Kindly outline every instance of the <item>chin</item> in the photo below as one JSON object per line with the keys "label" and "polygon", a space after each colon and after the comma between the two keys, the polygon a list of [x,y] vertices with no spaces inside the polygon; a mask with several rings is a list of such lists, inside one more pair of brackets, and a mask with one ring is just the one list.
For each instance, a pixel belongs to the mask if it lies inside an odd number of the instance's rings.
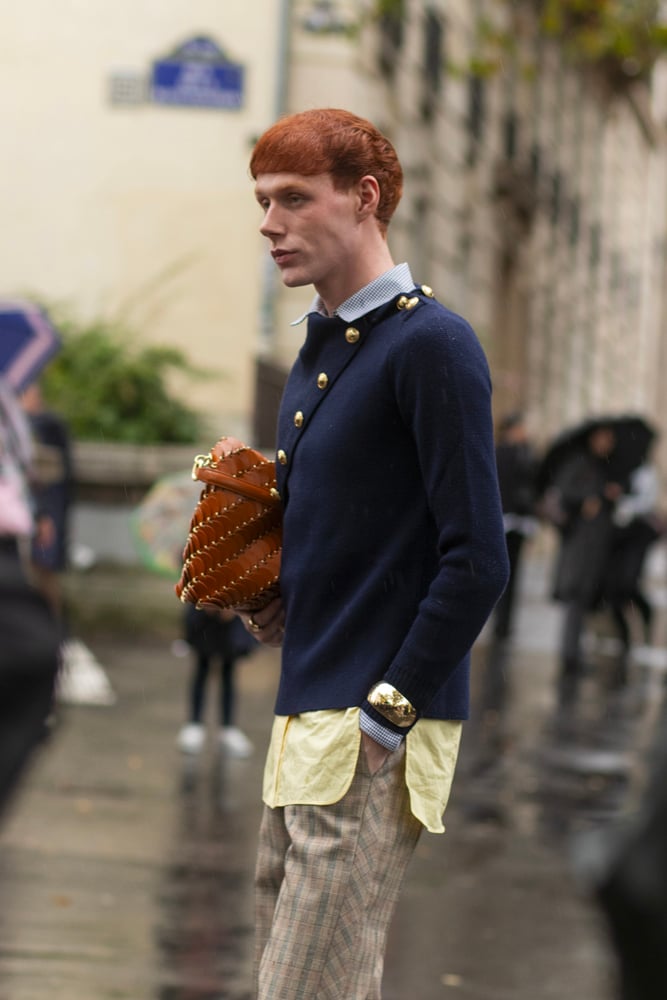
{"label": "chin", "polygon": [[282,271],[281,276],[283,283],[286,287],[301,287],[307,285],[312,284],[312,279],[301,275]]}

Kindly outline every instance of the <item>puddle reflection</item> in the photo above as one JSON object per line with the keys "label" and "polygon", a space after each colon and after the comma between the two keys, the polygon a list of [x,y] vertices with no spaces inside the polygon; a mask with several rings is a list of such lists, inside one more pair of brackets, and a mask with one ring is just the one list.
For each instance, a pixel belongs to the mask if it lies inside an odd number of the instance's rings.
{"label": "puddle reflection", "polygon": [[473,821],[533,826],[534,831],[549,839],[564,840],[585,831],[613,824],[633,806],[647,773],[647,764],[659,727],[660,712],[666,698],[663,677],[641,662],[634,662],[625,684],[619,686],[613,662],[606,658],[592,659],[574,704],[559,706],[555,691],[532,677],[530,669],[543,667],[508,639],[494,642],[478,655],[479,686],[473,697],[473,714],[467,735],[465,766],[470,779],[465,800],[466,815]]}
{"label": "puddle reflection", "polygon": [[183,757],[177,779],[180,796],[180,813],[175,831],[172,855],[159,895],[160,926],[155,931],[162,972],[157,1000],[250,1000],[253,933],[252,888],[255,848],[255,830],[244,806],[242,793],[248,782],[246,762],[231,759],[222,752]]}

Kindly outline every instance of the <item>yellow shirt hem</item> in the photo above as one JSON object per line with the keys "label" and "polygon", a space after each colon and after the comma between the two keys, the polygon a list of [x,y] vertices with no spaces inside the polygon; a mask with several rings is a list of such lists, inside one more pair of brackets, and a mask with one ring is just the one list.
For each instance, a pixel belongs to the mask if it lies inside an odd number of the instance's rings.
{"label": "yellow shirt hem", "polygon": [[[349,708],[344,710],[328,710],[275,717],[264,771],[263,800],[271,809],[296,804],[330,805],[340,800],[350,787],[355,771],[360,747],[359,708]],[[412,814],[432,833],[441,833],[445,830],[442,819],[450,794],[458,755],[462,725],[460,721],[420,719],[406,736],[406,778]]]}

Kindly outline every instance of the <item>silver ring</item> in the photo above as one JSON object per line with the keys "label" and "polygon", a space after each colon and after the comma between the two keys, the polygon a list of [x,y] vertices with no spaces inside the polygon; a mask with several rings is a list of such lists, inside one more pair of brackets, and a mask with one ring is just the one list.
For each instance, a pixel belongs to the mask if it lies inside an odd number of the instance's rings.
{"label": "silver ring", "polygon": [[258,632],[262,630],[262,626],[255,621],[251,614],[248,618],[247,622],[249,629],[253,632]]}

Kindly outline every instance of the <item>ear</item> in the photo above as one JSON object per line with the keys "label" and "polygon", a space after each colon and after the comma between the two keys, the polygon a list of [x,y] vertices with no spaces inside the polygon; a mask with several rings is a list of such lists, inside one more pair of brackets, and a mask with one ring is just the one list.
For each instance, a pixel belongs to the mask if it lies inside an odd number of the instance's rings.
{"label": "ear", "polygon": [[364,175],[357,184],[357,210],[361,219],[376,215],[380,197],[380,187],[376,178],[372,175]]}

